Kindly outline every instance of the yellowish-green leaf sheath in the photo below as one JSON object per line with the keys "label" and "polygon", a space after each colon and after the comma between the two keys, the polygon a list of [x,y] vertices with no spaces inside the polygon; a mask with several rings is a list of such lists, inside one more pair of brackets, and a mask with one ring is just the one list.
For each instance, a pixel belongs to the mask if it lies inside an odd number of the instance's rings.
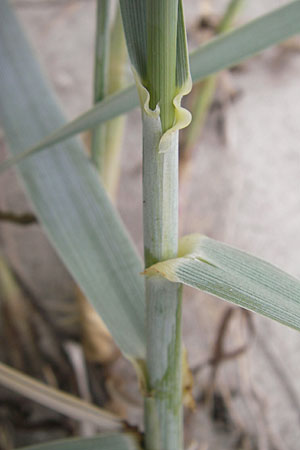
{"label": "yellowish-green leaf sheath", "polygon": [[150,277],[159,275],[173,282],[186,284],[260,314],[296,329],[300,331],[300,281],[276,267],[256,257],[202,235],[194,234],[181,239],[179,247],[179,257],[165,262],[155,264],[144,272]]}
{"label": "yellowish-green leaf sheath", "polygon": [[46,385],[0,362],[0,385],[1,385],[42,405],[73,419],[81,421],[87,421],[98,426],[100,430],[107,431],[118,431],[123,429],[122,420],[111,413],[97,407],[71,395]]}
{"label": "yellowish-green leaf sheath", "polygon": [[[300,0],[296,0],[287,4],[232,31],[224,36],[220,36],[201,46],[190,55],[191,76],[194,82],[204,79],[213,74],[237,64],[247,59],[269,47],[283,41],[300,32]],[[34,147],[29,148],[17,157],[1,165],[0,172],[23,158],[40,150],[53,145],[60,141],[120,115],[126,113],[138,105],[138,98],[135,86],[131,86],[121,91],[108,97],[85,113],[66,125],[56,129],[41,140],[37,140]],[[144,41],[140,40],[140,46],[144,45]],[[132,9],[134,5],[134,0],[132,0]]]}
{"label": "yellowish-green leaf sheath", "polygon": [[[144,316],[145,306],[143,281],[140,275],[142,265],[115,210],[111,205],[101,184],[96,171],[88,160],[78,140],[73,139],[53,148],[51,152],[45,152],[22,162],[19,167],[21,176],[28,195],[35,209],[36,213],[50,240],[70,272],[86,296],[101,316],[122,352],[131,358],[143,359],[146,352],[145,347]],[[12,10],[7,0],[0,0],[0,121],[12,154],[17,155],[56,128],[64,124],[64,119],[49,87],[45,82]]]}
{"label": "yellowish-green leaf sheath", "polygon": [[136,437],[132,434],[128,433],[124,434],[118,434],[104,434],[89,438],[75,438],[51,442],[46,444],[41,444],[28,447],[24,447],[19,450],[141,450],[140,446],[138,445]]}

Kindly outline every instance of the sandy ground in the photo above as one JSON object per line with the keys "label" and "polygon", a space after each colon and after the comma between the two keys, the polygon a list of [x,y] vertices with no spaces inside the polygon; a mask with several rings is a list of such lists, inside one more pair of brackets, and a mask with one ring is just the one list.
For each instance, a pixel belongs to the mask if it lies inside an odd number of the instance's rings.
{"label": "sandy ground", "polygon": [[[217,99],[224,99],[228,87],[241,93],[236,101],[226,105],[222,112],[214,110],[209,115],[203,136],[193,154],[191,163],[181,181],[180,202],[181,233],[200,232],[232,244],[270,261],[296,276],[300,277],[300,213],[299,172],[300,166],[299,87],[300,55],[277,48],[268,51],[244,65],[241,71],[223,75],[217,93]],[[208,392],[211,369],[206,366],[195,375],[195,394],[199,400],[195,413],[186,416],[187,442],[196,441],[199,449],[225,449],[298,450],[300,435],[300,336],[294,331],[257,316],[251,316],[255,329],[255,336],[247,352],[233,361],[224,363],[217,372],[215,400],[221,399],[225,418],[212,414],[212,402],[203,402],[203,392]],[[94,4],[93,0],[65,2],[58,6],[26,6],[26,0],[16,2],[21,19],[69,118],[75,117],[91,105],[92,61],[94,24]],[[37,226],[23,231],[7,225],[1,227],[1,243],[16,268],[20,271],[37,295],[42,298],[50,314],[54,314],[51,301],[72,297],[73,285]],[[138,110],[129,113],[124,143],[121,184],[118,207],[122,217],[139,249],[142,250],[141,181],[141,130]],[[208,360],[211,354],[218,326],[227,305],[215,299],[187,289],[185,294],[184,317],[184,339],[189,352],[190,365],[194,369]],[[1,183],[1,205],[24,210],[24,200],[14,180],[8,175]],[[226,348],[234,349],[247,339],[247,323],[243,315],[236,311],[226,338]],[[286,2],[277,0],[249,2],[239,20],[243,22]],[[198,1],[184,1],[190,38],[195,41],[194,28],[196,15],[201,11]],[[217,11],[221,11],[226,1],[211,2]],[[29,251],[34,244],[37,251]]]}

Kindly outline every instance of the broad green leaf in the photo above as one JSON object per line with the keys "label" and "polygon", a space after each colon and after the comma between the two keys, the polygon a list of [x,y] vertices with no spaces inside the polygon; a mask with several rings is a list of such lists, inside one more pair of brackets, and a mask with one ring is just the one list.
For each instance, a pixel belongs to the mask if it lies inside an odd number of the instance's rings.
{"label": "broad green leaf", "polygon": [[[201,46],[190,55],[190,65],[192,78],[194,83],[224,69],[231,67],[264,50],[269,47],[281,42],[300,32],[300,0],[296,0],[285,5],[244,25],[225,35],[220,36]],[[139,101],[135,86],[132,86],[108,97],[82,115],[71,122],[54,131],[45,138],[36,141],[35,145],[28,149],[24,153],[0,166],[0,171],[14,164],[25,157],[83,131],[122,114],[126,113],[137,106]]]}
{"label": "broad green leaf", "polygon": [[146,270],[145,274],[149,276],[159,275],[173,282],[178,282],[188,285],[275,320],[300,331],[300,281],[276,267],[258,258],[202,235],[195,234],[184,237],[180,242],[178,258],[155,264]]}
{"label": "broad green leaf", "polygon": [[89,438],[78,438],[68,439],[50,442],[45,444],[40,444],[28,447],[24,447],[19,450],[140,450],[140,447],[137,442],[137,438],[133,434],[128,433],[124,434],[104,434]]}
{"label": "broad green leaf", "polygon": [[[142,265],[117,214],[108,199],[95,170],[89,162],[79,141],[73,139],[55,147],[51,152],[44,152],[21,163],[19,168],[27,193],[44,228],[47,235],[68,269],[86,296],[101,316],[121,350],[129,357],[143,358],[145,353],[144,320],[144,285],[140,273]],[[0,0],[0,122],[3,127],[11,153],[16,156],[55,129],[63,125],[65,121],[49,86],[45,83],[38,66],[7,0]]]}
{"label": "broad green leaf", "polygon": [[0,362],[0,385],[1,385],[42,405],[76,420],[87,421],[96,425],[103,431],[117,431],[123,429],[122,419],[113,414],[84,401],[71,395],[44,384]]}

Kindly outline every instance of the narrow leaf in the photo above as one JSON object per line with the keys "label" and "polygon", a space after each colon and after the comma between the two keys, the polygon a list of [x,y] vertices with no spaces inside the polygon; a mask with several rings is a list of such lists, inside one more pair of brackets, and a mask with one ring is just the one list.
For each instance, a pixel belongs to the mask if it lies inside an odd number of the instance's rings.
{"label": "narrow leaf", "polygon": [[[295,0],[234,30],[226,35],[220,36],[201,46],[190,55],[190,65],[193,82],[199,81],[222,70],[233,66],[274,45],[283,41],[300,32],[300,0]],[[67,138],[127,112],[138,106],[138,97],[134,84],[116,94],[110,96],[74,120],[51,133],[18,156],[0,165],[0,172],[31,154],[53,145]]]}
{"label": "narrow leaf", "polygon": [[155,264],[145,271],[146,275],[151,276],[160,275],[173,282],[180,282],[212,294],[220,298],[275,320],[296,329],[300,330],[300,281],[276,267],[256,257],[204,236],[196,234],[187,236],[181,239],[178,258]]}
{"label": "narrow leaf", "polygon": [[46,148],[61,142],[66,139],[93,127],[126,113],[138,106],[138,95],[135,86],[134,85],[122,90],[116,94],[109,95],[103,100],[99,102],[85,113],[81,115],[69,123],[59,126],[58,125],[51,130],[49,130],[45,137],[39,139],[37,144],[28,148],[14,157],[0,165],[0,173],[29,156]]}
{"label": "narrow leaf", "polygon": [[19,450],[140,450],[140,446],[138,445],[136,437],[132,434],[127,433],[125,434],[104,434],[89,438],[78,438],[55,441],[44,444],[40,444],[28,447],[24,447]]}
{"label": "narrow leaf", "polygon": [[123,428],[122,420],[113,414],[97,407],[71,395],[46,385],[14,369],[9,367],[0,362],[0,383],[1,385],[38,403],[76,420],[87,421],[96,425],[104,431],[117,431]]}
{"label": "narrow leaf", "polygon": [[231,67],[278,43],[283,41],[300,32],[300,0],[296,0],[285,5],[244,25],[239,27],[225,35],[221,35],[195,50],[191,56],[191,69],[193,80],[199,80],[226,68]]}
{"label": "narrow leaf", "polygon": [[[143,281],[139,274],[142,266],[124,228],[110,203],[95,171],[85,155],[83,149],[78,141],[73,139],[56,147],[50,152],[44,152],[19,164],[20,171],[27,193],[50,240],[72,275],[94,307],[100,314],[121,350],[130,357],[143,358],[145,353],[144,320],[144,290]],[[49,87],[44,81],[23,34],[7,0],[0,0],[0,119],[12,154],[17,155],[54,129],[63,125],[65,121]]]}

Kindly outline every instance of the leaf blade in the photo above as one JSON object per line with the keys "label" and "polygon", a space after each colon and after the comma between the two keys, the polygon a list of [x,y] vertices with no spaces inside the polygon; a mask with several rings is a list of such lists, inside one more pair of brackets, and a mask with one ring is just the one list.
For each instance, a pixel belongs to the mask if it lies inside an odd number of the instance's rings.
{"label": "leaf blade", "polygon": [[191,54],[191,70],[193,79],[201,80],[209,75],[233,66],[276,44],[277,44],[300,32],[300,0],[295,0],[279,8],[229,32],[224,35],[218,36],[202,46]]}
{"label": "leaf blade", "polygon": [[[118,216],[110,203],[95,171],[88,160],[79,141],[73,139],[56,147],[50,152],[44,152],[21,163],[19,167],[25,187],[48,237],[70,272],[92,304],[102,317],[123,353],[134,358],[142,359],[145,354],[144,319],[144,286],[140,274],[142,265]],[[0,76],[1,80],[0,101],[0,116],[12,154],[17,155],[24,149],[64,123],[64,119],[50,89],[43,80],[41,73],[8,2],[4,0],[0,2]]]}
{"label": "leaf blade", "polygon": [[265,316],[291,327],[300,330],[300,281],[269,263],[232,247],[201,235],[196,234],[184,237],[180,242],[180,250],[178,258],[155,264],[144,272],[149,276],[157,274],[164,277],[173,282],[180,282]]}
{"label": "leaf blade", "polygon": [[134,435],[129,433],[123,434],[118,434],[104,434],[89,438],[78,438],[68,439],[51,442],[44,444],[40,444],[27,447],[23,447],[23,448],[19,450],[141,450]]}
{"label": "leaf blade", "polygon": [[76,420],[87,421],[96,425],[104,431],[118,431],[123,429],[122,419],[109,412],[97,407],[71,395],[56,389],[38,381],[0,362],[0,384],[13,391],[47,407]]}

